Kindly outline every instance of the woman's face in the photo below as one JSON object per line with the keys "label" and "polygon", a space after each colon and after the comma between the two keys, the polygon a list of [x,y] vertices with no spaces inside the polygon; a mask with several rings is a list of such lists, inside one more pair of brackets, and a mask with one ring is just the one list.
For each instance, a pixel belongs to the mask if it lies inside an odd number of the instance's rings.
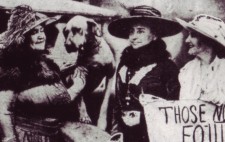
{"label": "woman's face", "polygon": [[156,39],[156,36],[152,31],[150,27],[142,24],[134,24],[133,26],[132,24],[129,34],[129,39],[131,46],[135,49],[137,49],[143,46],[148,44],[152,41]]}
{"label": "woman's face", "polygon": [[204,45],[200,42],[200,38],[198,34],[194,32],[191,32],[190,30],[189,35],[185,41],[187,44],[189,48],[188,53],[188,54],[196,56],[204,52],[205,51],[205,47],[204,49],[205,46],[201,46]]}
{"label": "woman's face", "polygon": [[43,26],[39,25],[37,26],[31,30],[30,41],[30,47],[33,49],[39,50],[43,50],[45,49],[46,37]]}

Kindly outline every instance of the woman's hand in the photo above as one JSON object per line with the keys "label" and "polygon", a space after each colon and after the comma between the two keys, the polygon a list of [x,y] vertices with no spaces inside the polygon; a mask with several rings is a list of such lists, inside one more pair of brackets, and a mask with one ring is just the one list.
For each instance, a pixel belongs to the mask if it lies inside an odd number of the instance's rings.
{"label": "woman's hand", "polygon": [[128,126],[134,126],[140,124],[140,118],[141,112],[139,111],[133,110],[129,110],[131,111],[123,111],[122,118],[123,122]]}
{"label": "woman's hand", "polygon": [[110,141],[108,142],[123,142],[123,133],[118,132],[118,133],[113,134],[111,137]]}
{"label": "woman's hand", "polygon": [[139,100],[142,105],[143,106],[149,103],[160,101],[165,101],[165,99],[155,96],[151,94],[140,94],[139,96]]}

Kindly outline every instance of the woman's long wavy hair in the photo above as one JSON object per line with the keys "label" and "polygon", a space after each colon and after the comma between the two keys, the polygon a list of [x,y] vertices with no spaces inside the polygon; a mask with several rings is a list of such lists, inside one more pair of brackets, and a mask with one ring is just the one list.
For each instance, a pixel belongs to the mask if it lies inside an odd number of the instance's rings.
{"label": "woman's long wavy hair", "polygon": [[225,58],[225,47],[219,43],[212,39],[199,33],[195,32],[196,36],[201,40],[199,40],[200,44],[204,44],[212,48],[213,48],[214,53],[220,58]]}

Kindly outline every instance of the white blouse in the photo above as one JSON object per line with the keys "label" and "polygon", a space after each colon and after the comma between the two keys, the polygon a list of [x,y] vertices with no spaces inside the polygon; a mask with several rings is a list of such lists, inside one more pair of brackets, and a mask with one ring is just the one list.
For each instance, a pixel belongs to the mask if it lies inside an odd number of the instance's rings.
{"label": "white blouse", "polygon": [[225,104],[225,59],[219,59],[217,56],[210,65],[202,65],[199,59],[195,58],[195,59],[189,62],[180,70],[179,79],[181,86],[180,95],[180,99],[197,99],[215,103],[216,104]]}

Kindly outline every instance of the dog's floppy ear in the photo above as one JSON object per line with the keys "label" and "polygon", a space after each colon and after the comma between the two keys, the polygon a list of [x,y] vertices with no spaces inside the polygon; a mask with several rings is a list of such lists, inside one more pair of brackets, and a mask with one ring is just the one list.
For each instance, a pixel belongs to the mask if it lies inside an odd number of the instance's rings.
{"label": "dog's floppy ear", "polygon": [[88,30],[94,34],[95,35],[99,37],[103,35],[102,34],[98,25],[93,19],[88,19],[87,23],[88,25]]}

